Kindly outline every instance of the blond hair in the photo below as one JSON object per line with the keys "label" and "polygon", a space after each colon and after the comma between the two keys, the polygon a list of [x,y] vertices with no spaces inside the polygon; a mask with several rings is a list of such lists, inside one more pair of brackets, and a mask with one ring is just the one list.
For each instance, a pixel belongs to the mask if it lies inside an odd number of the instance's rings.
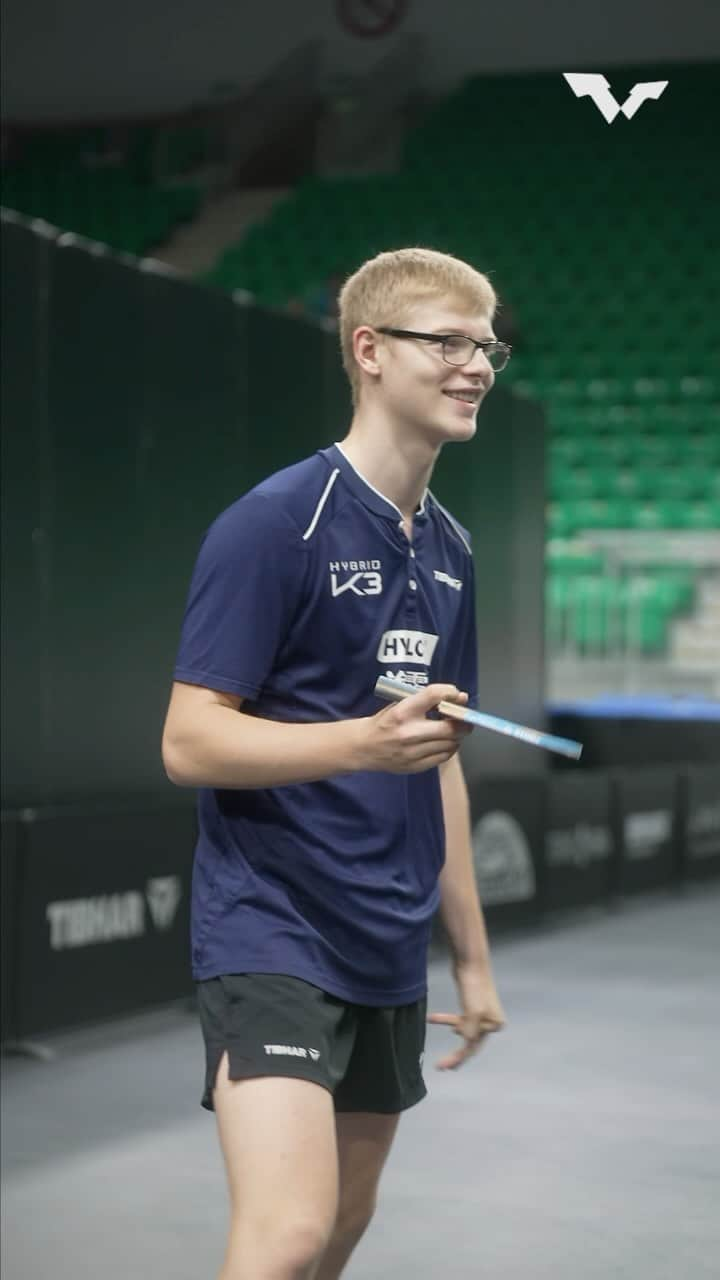
{"label": "blond hair", "polygon": [[366,262],[346,280],[339,294],[339,324],[343,364],[351,384],[353,403],[358,404],[361,381],[353,350],[353,334],[360,325],[402,327],[407,312],[410,308],[427,299],[442,299],[461,308],[493,318],[498,299],[488,277],[457,257],[426,248],[405,248],[381,253]]}

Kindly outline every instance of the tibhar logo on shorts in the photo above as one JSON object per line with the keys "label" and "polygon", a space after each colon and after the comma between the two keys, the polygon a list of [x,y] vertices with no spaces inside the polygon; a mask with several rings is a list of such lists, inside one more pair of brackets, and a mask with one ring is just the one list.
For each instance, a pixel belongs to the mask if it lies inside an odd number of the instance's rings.
{"label": "tibhar logo on shorts", "polygon": [[307,1059],[308,1055],[312,1061],[318,1061],[321,1052],[313,1048],[307,1049],[303,1047],[274,1044],[265,1044],[264,1048],[266,1055],[285,1056],[292,1056]]}
{"label": "tibhar logo on shorts", "polygon": [[433,571],[433,575],[436,580],[444,583],[456,590],[460,590],[462,587],[462,580],[457,579],[442,571],[435,569]]}
{"label": "tibhar logo on shorts", "polygon": [[[380,572],[381,560],[346,560],[348,561],[329,561],[332,597],[337,597],[348,590],[357,595],[378,595],[382,593],[382,578]],[[344,581],[339,581],[339,574],[352,574]]]}
{"label": "tibhar logo on shorts", "polygon": [[426,666],[430,665],[438,640],[438,635],[417,631],[391,630],[383,633],[378,647],[377,656],[378,661],[385,663],[395,661],[412,661]]}

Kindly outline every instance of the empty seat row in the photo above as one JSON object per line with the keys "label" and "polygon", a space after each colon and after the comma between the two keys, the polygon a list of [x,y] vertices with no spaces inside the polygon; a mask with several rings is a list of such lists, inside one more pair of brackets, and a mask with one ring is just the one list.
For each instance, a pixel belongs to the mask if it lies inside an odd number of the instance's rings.
{"label": "empty seat row", "polygon": [[618,498],[614,499],[589,499],[559,502],[553,501],[548,504],[546,526],[549,537],[570,537],[585,530],[599,529],[642,530],[687,530],[710,531],[720,529],[720,500],[691,502],[669,499],[652,502]]}
{"label": "empty seat row", "polygon": [[559,501],[589,498],[610,499],[617,498],[711,500],[720,498],[720,470],[707,466],[623,467],[594,466],[585,468],[569,467],[565,463],[552,461],[549,471],[549,487],[552,498]]}
{"label": "empty seat row", "polygon": [[[518,393],[552,404],[552,423],[558,426],[562,423],[566,430],[573,430],[575,422],[581,422],[581,406],[598,406],[601,410],[643,408],[647,410],[646,419],[650,424],[656,417],[656,406],[661,403],[667,406],[669,412],[675,406],[691,401],[702,403],[716,403],[720,397],[720,381],[699,371],[670,378],[627,377],[605,378],[567,377],[558,379],[549,376],[530,378],[524,376],[516,378],[513,385]],[[607,421],[609,430],[625,416],[631,418],[632,414],[600,412],[597,416],[597,421]],[[642,419],[642,411],[635,419]]]}
{"label": "empty seat row", "polygon": [[702,397],[694,397],[692,393],[698,380],[684,386],[678,383],[666,389],[666,396],[645,404],[633,404],[614,402],[599,406],[579,400],[571,404],[550,400],[548,407],[549,424],[553,435],[592,438],[602,435],[624,437],[637,434],[652,435],[674,435],[697,432],[720,432],[720,384],[716,379],[704,378]]}
{"label": "empty seat row", "polygon": [[624,467],[645,468],[666,467],[670,465],[720,467],[720,426],[713,432],[708,423],[708,431],[669,433],[661,435],[571,436],[551,437],[548,447],[548,455],[551,465],[570,467]]}
{"label": "empty seat row", "polygon": [[548,644],[553,651],[570,647],[582,654],[609,655],[631,651],[647,655],[659,655],[666,649],[670,624],[673,618],[691,608],[693,596],[692,581],[686,578],[641,576],[617,579],[606,576],[563,575],[555,572],[546,579],[546,627]]}
{"label": "empty seat row", "polygon": [[174,227],[190,218],[198,206],[200,193],[187,187],[159,190],[133,183],[124,172],[66,172],[25,170],[14,170],[5,175],[3,183],[3,203],[29,217],[40,218],[60,228],[107,244],[114,248],[136,254],[142,254],[167,239]]}

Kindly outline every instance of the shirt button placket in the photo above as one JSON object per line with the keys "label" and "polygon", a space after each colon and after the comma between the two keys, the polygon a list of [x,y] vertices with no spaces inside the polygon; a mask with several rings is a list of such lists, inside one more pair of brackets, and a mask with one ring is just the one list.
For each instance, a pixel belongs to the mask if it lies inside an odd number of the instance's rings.
{"label": "shirt button placket", "polygon": [[[411,545],[409,548],[409,560],[408,567],[410,575],[413,575],[415,571],[415,566],[416,554],[414,549]],[[411,599],[414,605],[414,594],[417,589],[417,583],[414,576],[409,576],[408,583],[408,588],[411,593]]]}

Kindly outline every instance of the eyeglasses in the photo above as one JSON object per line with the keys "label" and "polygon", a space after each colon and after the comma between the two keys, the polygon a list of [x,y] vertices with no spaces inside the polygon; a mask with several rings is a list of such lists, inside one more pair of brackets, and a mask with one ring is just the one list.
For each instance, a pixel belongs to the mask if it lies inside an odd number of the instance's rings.
{"label": "eyeglasses", "polygon": [[477,349],[482,349],[494,372],[500,372],[508,363],[512,349],[510,345],[494,340],[476,341],[465,335],[453,334],[431,334],[386,327],[379,327],[378,332],[399,338],[409,338],[442,344],[442,360],[451,365],[461,366],[467,364],[472,360]]}

